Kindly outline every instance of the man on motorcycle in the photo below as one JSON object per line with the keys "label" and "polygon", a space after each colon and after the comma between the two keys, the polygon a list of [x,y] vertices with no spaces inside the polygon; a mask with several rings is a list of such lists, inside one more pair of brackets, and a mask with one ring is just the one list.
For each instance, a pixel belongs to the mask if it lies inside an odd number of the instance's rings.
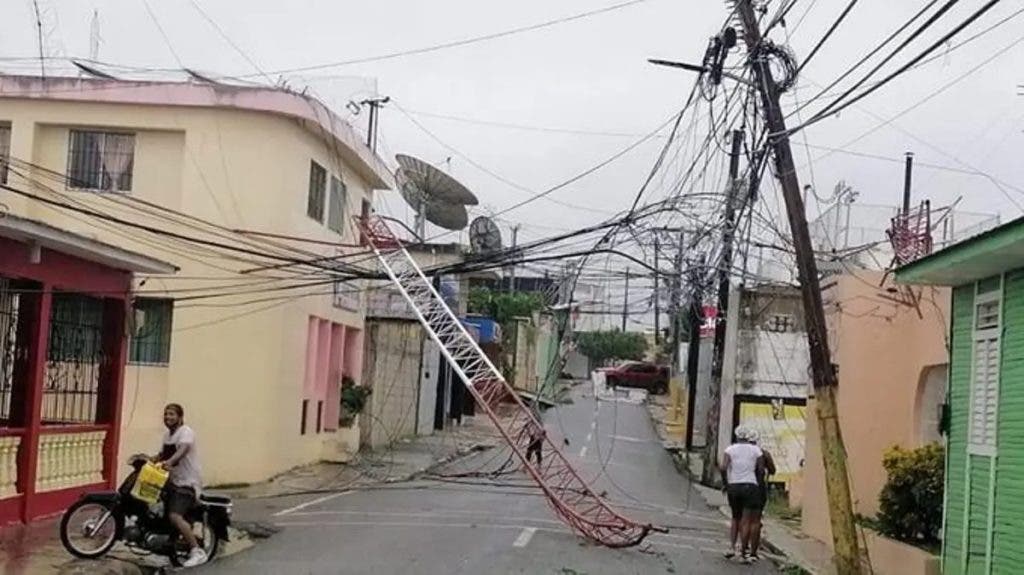
{"label": "man on motorcycle", "polygon": [[183,567],[192,567],[204,563],[207,559],[205,551],[199,547],[191,526],[184,517],[193,506],[197,504],[198,493],[201,488],[201,476],[194,431],[183,422],[184,411],[181,405],[172,402],[165,407],[163,417],[167,430],[164,434],[160,453],[155,459],[155,463],[169,471],[168,483],[165,489],[165,508],[169,520],[179,532],[190,548],[189,556],[183,563]]}

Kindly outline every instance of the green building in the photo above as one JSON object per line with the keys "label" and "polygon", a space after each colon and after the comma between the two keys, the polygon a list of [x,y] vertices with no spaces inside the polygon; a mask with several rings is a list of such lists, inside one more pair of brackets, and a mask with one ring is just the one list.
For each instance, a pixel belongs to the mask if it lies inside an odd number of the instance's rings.
{"label": "green building", "polygon": [[942,559],[945,575],[1024,573],[1024,217],[912,262],[897,270],[896,279],[903,284],[953,287],[950,324],[950,373],[947,400],[949,406]]}

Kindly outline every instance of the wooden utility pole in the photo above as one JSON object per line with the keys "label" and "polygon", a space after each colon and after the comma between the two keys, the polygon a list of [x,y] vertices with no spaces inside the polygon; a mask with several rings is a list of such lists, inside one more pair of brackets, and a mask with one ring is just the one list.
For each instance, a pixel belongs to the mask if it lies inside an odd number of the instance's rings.
{"label": "wooden utility pole", "polygon": [[736,226],[736,205],[740,187],[739,174],[739,164],[744,136],[743,129],[732,130],[729,170],[729,186],[726,193],[725,212],[725,225],[723,233],[723,250],[717,273],[717,312],[714,337],[712,361],[710,395],[711,403],[707,415],[706,426],[704,464],[702,480],[710,485],[716,483],[719,477],[717,456],[719,440],[718,436],[721,401],[722,376],[726,333],[726,322],[733,257],[733,248]]}
{"label": "wooden utility pole", "polygon": [[818,271],[809,234],[804,205],[789,142],[789,136],[779,102],[779,92],[763,49],[763,41],[751,0],[737,0],[736,9],[741,21],[757,88],[760,92],[765,120],[776,165],[776,172],[782,188],[793,242],[803,302],[809,347],[809,353],[816,399],[816,408],[823,460],[837,575],[858,575],[862,573],[857,535],[852,508],[846,456],[840,428],[836,398],[837,376],[831,362]]}

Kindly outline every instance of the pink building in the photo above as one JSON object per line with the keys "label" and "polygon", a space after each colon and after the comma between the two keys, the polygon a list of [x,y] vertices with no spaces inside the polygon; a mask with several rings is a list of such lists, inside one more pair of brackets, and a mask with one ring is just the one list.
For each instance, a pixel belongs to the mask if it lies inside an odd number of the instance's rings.
{"label": "pink building", "polygon": [[[945,396],[948,361],[947,344],[949,313],[949,294],[946,288],[914,287],[912,299],[906,288],[899,292],[890,281],[883,282],[882,272],[853,270],[825,281],[825,306],[828,319],[830,345],[839,376],[839,416],[848,459],[855,512],[865,516],[874,516],[878,511],[878,496],[887,479],[882,463],[883,452],[893,444],[914,447],[942,439],[939,429],[939,412]],[[804,488],[802,505],[804,533],[831,545],[831,533],[814,399],[808,399]],[[883,556],[884,552],[872,548],[873,555]],[[901,573],[914,573],[909,567]]]}

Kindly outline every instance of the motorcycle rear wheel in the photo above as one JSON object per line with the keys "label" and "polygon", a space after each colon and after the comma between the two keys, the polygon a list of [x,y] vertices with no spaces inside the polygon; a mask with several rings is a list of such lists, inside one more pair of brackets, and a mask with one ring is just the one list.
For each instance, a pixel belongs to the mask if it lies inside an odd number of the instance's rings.
{"label": "motorcycle rear wheel", "polygon": [[[115,513],[112,505],[94,501],[78,501],[65,511],[60,524],[60,539],[66,550],[78,558],[95,559],[107,554],[121,535],[121,517]],[[86,541],[96,541],[91,545],[81,545],[82,538]]]}

